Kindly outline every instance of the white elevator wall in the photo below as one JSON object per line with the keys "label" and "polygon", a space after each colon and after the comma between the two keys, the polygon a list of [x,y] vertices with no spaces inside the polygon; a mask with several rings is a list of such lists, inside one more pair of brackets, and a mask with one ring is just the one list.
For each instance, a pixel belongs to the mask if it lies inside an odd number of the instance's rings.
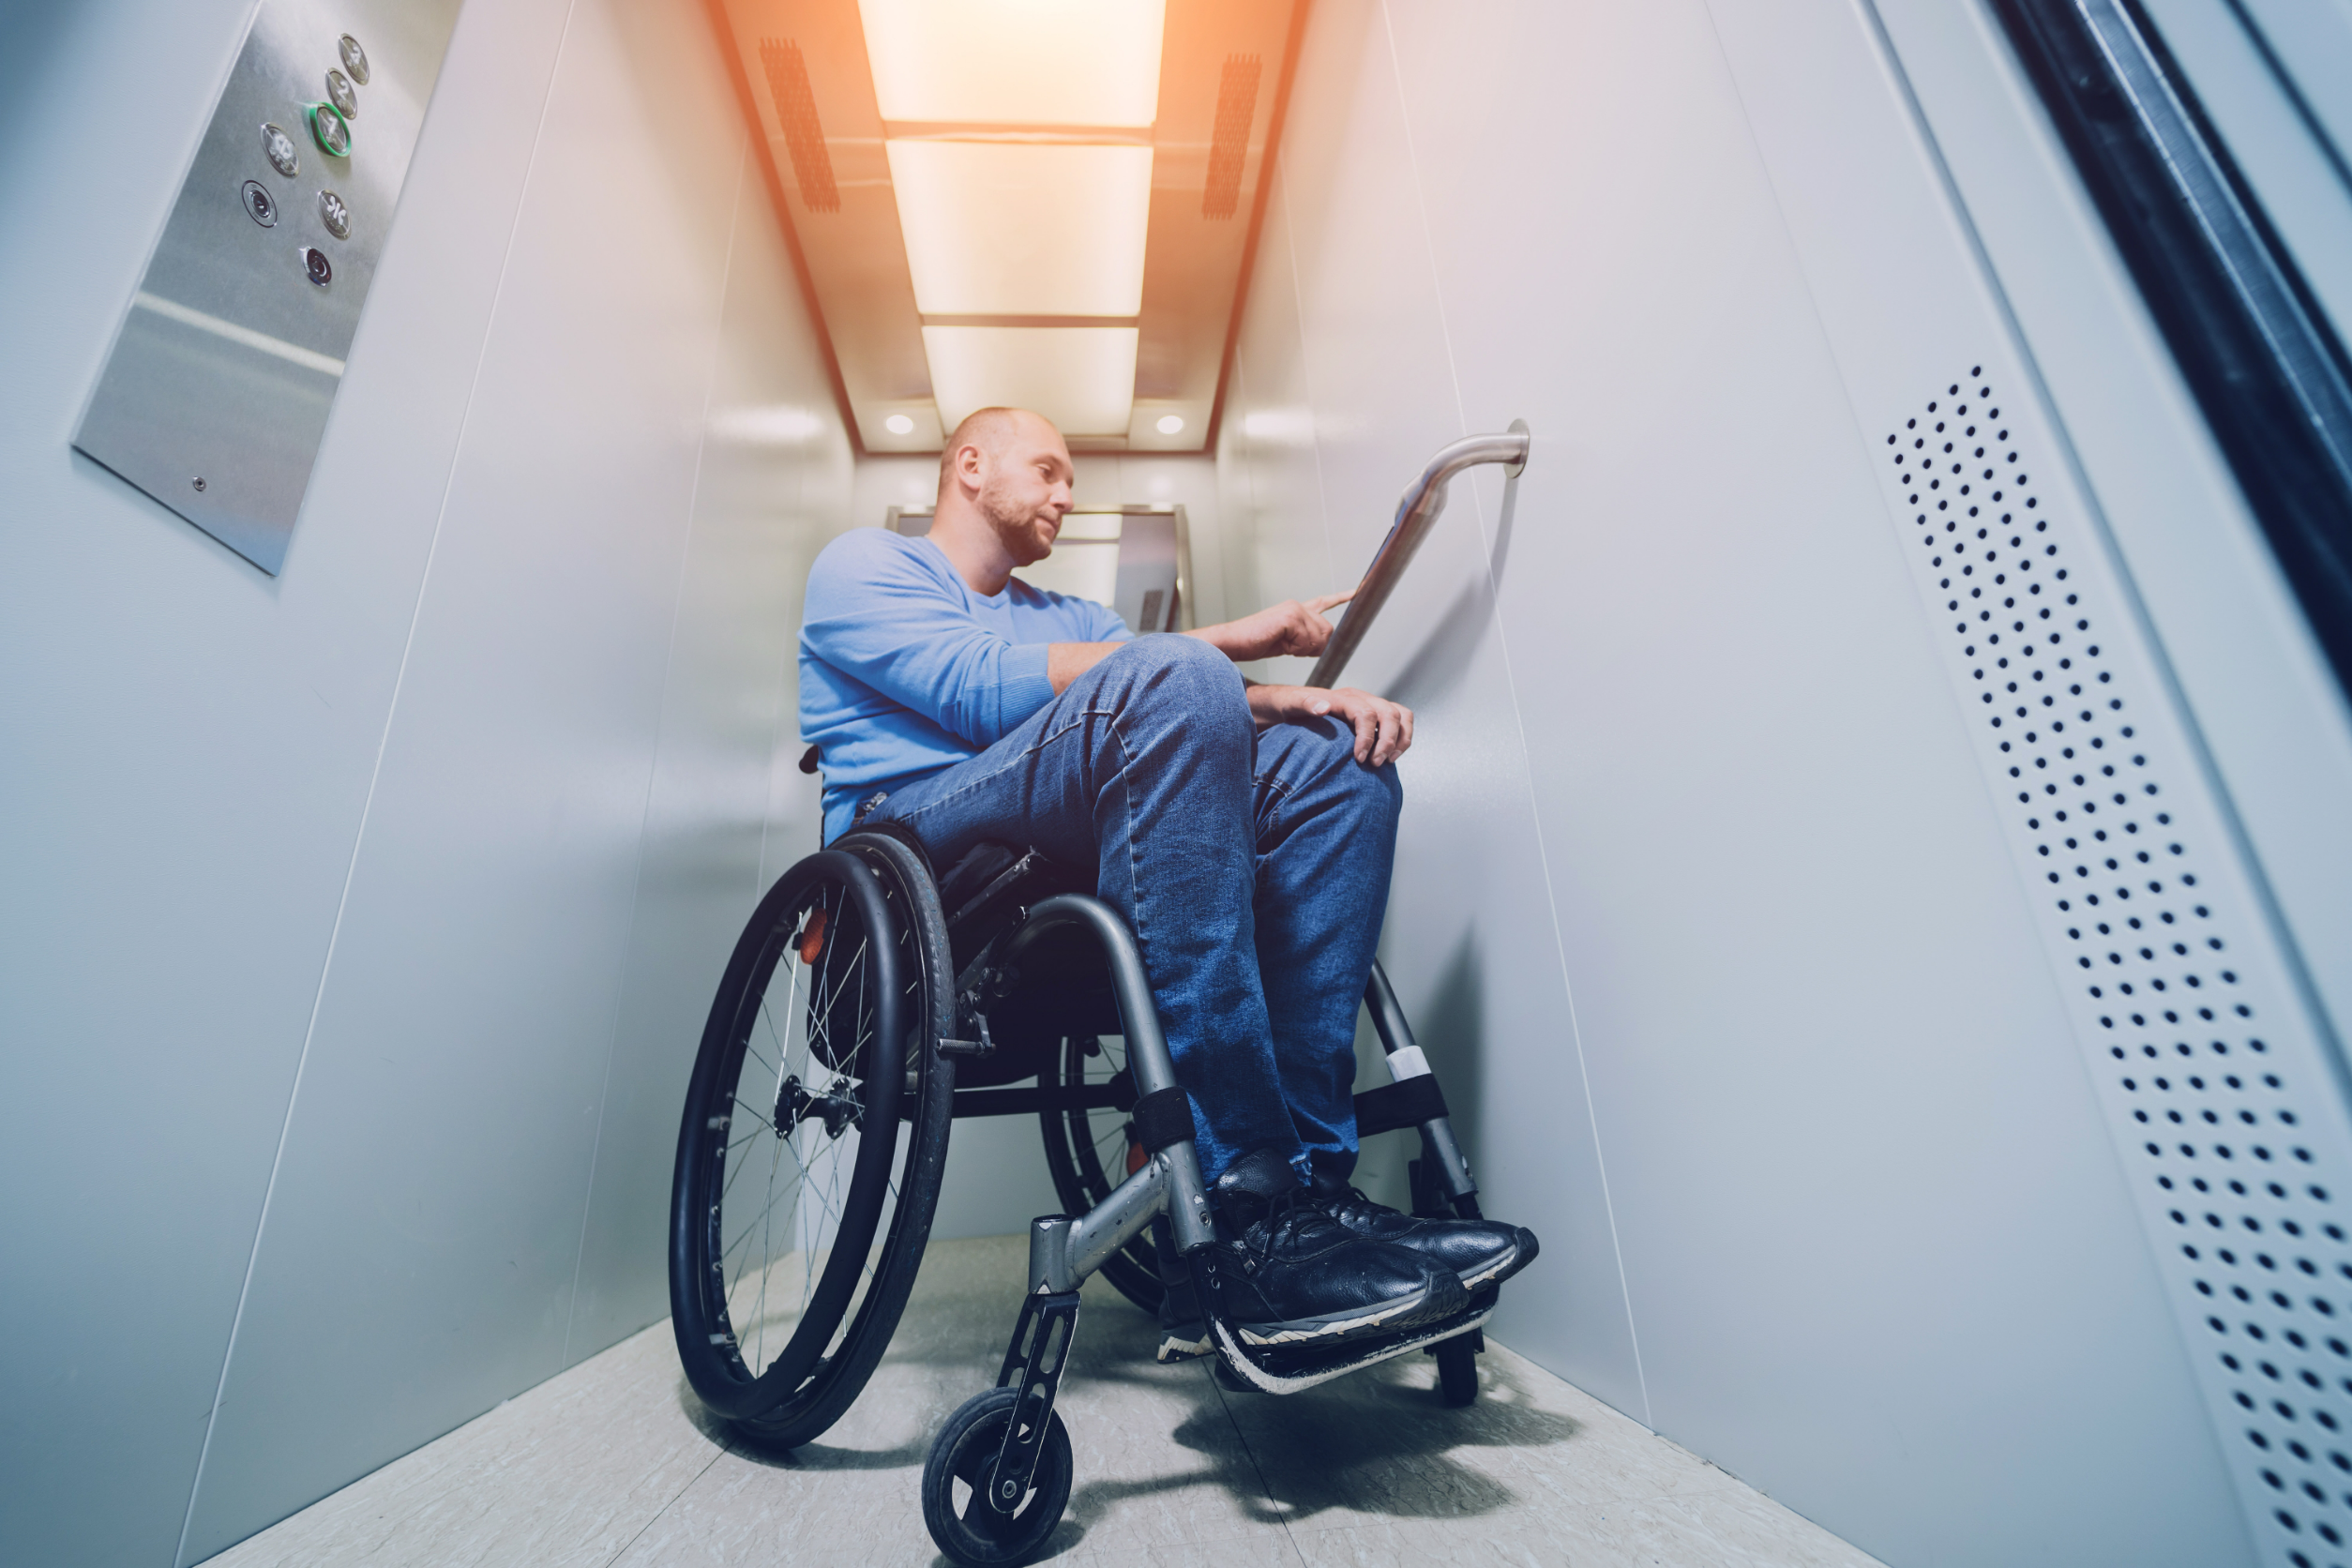
{"label": "white elevator wall", "polygon": [[[1510,489],[1485,471],[1457,498],[1348,677],[1413,703],[1422,715],[1383,954],[1453,1104],[1494,1211],[1539,1228],[1545,1255],[1504,1297],[1499,1336],[1892,1563],[2244,1562],[2247,1541],[2017,878],[1904,565],[1846,386],[1706,6],[1328,0],[1310,21],[1220,437],[1228,599],[1305,594],[1362,569],[1389,522],[1398,489],[1443,441],[1526,417],[1536,435],[1531,465]],[[1857,136],[1883,135],[1890,83],[1823,78],[1809,101]],[[1863,28],[1851,6],[1815,0],[1824,26]]]}
{"label": "white elevator wall", "polygon": [[[0,1561],[157,1565],[199,1559],[660,1317],[675,1109],[719,966],[759,888],[815,831],[814,788],[792,769],[791,644],[807,562],[846,520],[851,458],[718,46],[702,10],[595,0],[470,0],[461,16],[283,576],[272,580],[68,450],[67,440],[237,44],[249,0],[114,0],[0,17],[0,363],[2,724],[0,852],[10,870],[0,940]],[[144,156],[90,160],[89,113],[135,80]]]}

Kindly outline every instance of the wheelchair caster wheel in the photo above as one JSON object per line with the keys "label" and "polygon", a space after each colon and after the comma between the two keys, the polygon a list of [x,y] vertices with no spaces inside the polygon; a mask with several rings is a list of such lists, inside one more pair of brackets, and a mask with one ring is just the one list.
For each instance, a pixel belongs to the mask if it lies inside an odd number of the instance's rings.
{"label": "wheelchair caster wheel", "polygon": [[1449,1408],[1466,1407],[1476,1401],[1478,1390],[1478,1368],[1471,1335],[1465,1334],[1440,1343],[1434,1349],[1442,1401]]}
{"label": "wheelchair caster wheel", "polygon": [[991,1508],[988,1494],[1019,1391],[1001,1387],[981,1394],[956,1410],[931,1446],[923,1472],[921,1494],[925,1525],[941,1551],[960,1568],[993,1568],[1023,1562],[1045,1543],[1061,1520],[1073,1485],[1073,1457],[1066,1430],[1058,1413],[1051,1414],[1030,1490],[1010,1515]]}

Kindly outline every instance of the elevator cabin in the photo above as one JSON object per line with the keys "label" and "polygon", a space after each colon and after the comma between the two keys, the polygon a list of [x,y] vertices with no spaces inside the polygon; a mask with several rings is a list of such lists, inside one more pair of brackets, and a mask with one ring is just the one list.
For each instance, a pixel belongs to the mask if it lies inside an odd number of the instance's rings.
{"label": "elevator cabin", "polygon": [[[996,1373],[1031,1219],[1063,1208],[1029,1115],[958,1123],[902,1331],[843,1423],[789,1456],[766,1454],[696,1402],[666,1334],[671,1179],[696,1047],[744,921],[821,834],[796,711],[802,589],[818,551],[851,529],[928,530],[945,434],[986,405],[1046,413],[1074,453],[1074,509],[1033,584],[1102,603],[1146,638],[1364,584],[1338,623],[1345,680],[1418,716],[1380,959],[1486,1203],[1544,1238],[1486,1323],[1478,1403],[1449,1409],[1418,1354],[1276,1401],[1152,1364],[1145,1315],[1092,1295],[1062,1395],[1082,1479],[1042,1559],[1244,1551],[1283,1559],[2324,1567],[2352,1563],[2352,8],[2328,0],[93,0],[0,14],[0,516],[7,940],[0,942],[1,1562],[930,1561],[914,1495],[942,1413]],[[1369,1139],[1356,1184],[1410,1206],[1415,1145]],[[1275,658],[1244,671],[1275,684],[1342,675]],[[1360,1088],[1392,1073],[1367,1019]]]}

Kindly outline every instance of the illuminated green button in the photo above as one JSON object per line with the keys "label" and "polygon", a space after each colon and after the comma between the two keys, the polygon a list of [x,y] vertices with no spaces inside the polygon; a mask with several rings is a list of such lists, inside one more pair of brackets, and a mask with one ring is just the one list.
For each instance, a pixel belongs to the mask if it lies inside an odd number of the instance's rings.
{"label": "illuminated green button", "polygon": [[314,139],[323,151],[333,157],[345,158],[350,155],[353,134],[349,124],[332,103],[323,101],[309,105],[307,109],[308,118]]}

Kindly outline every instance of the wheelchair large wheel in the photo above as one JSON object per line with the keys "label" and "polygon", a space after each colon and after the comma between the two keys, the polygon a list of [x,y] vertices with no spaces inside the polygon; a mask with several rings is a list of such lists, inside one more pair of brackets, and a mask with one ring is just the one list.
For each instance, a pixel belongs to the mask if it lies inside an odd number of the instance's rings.
{"label": "wheelchair large wheel", "polygon": [[[1060,1201],[1071,1215],[1081,1215],[1108,1195],[1128,1175],[1131,1130],[1127,1112],[1106,1108],[1088,1110],[1050,1110],[1040,1113],[1047,1158]],[[1100,1087],[1125,1071],[1124,1043],[1117,1036],[1065,1037],[1051,1064],[1039,1077],[1046,1088]],[[1122,1294],[1147,1312],[1157,1313],[1164,1294],[1149,1229],[1107,1259],[1100,1272]]]}
{"label": "wheelchair large wheel", "polygon": [[687,1380],[709,1408],[770,1444],[792,1447],[823,1432],[857,1396],[886,1348],[912,1285],[932,1221],[952,1111],[953,1067],[935,1048],[953,1006],[945,929],[928,871],[903,842],[857,833],[792,867],[764,897],[738,942],[711,1011],[685,1107],[674,1183],[670,1261],[673,1328]]}

